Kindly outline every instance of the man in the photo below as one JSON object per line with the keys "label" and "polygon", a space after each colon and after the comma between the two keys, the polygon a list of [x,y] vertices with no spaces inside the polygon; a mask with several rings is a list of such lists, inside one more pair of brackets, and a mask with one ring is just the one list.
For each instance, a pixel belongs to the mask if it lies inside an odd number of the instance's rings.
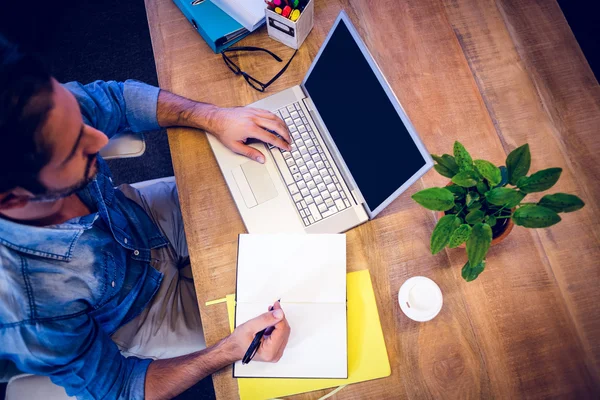
{"label": "man", "polygon": [[170,126],[187,126],[213,133],[227,148],[262,163],[265,155],[244,144],[252,137],[288,150],[290,139],[285,123],[270,112],[248,108],[225,109],[195,102],[138,82],[97,82],[84,86],[78,83],[58,84],[36,59],[0,38],[0,361],[26,373],[49,376],[54,383],[64,387],[69,395],[81,398],[170,398],[190,387],[202,378],[242,358],[256,332],[273,325],[275,329],[262,343],[254,360],[276,362],[282,355],[291,331],[278,302],[272,310],[238,327],[232,334],[211,348],[196,351],[205,347],[193,286],[189,274],[189,260],[175,185],[161,184],[138,190],[126,185],[114,190],[107,166],[98,153],[112,135],[128,129],[135,132]]}

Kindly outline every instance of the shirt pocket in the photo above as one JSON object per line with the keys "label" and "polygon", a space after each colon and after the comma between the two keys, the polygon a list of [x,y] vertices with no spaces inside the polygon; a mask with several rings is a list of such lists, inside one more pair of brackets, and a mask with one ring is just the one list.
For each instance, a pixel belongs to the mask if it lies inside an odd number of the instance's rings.
{"label": "shirt pocket", "polygon": [[103,281],[101,285],[102,294],[100,302],[94,307],[97,309],[103,306],[115,296],[119,291],[123,283],[124,277],[124,273],[123,268],[119,268],[114,256],[111,252],[103,251],[102,253],[103,267]]}

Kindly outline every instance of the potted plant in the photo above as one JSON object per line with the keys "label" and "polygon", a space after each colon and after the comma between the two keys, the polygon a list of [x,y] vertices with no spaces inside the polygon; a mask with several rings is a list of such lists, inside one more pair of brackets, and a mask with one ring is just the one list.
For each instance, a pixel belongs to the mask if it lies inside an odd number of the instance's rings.
{"label": "potted plant", "polygon": [[431,155],[436,162],[435,170],[452,181],[444,188],[435,187],[419,191],[412,196],[415,201],[427,209],[442,212],[432,234],[430,246],[433,255],[446,247],[455,248],[465,244],[468,260],[462,269],[462,276],[467,282],[476,279],[485,267],[488,248],[508,235],[514,224],[530,228],[544,228],[558,223],[561,219],[558,213],[576,211],[584,206],[584,202],[577,196],[563,193],[546,195],[536,203],[523,202],[527,194],[544,191],[552,187],[559,180],[562,168],[548,168],[527,176],[530,168],[531,158],[528,144],[523,145],[510,153],[506,160],[506,166],[497,167],[487,160],[477,160],[473,161],[469,153],[461,143],[454,142],[454,156],[446,154],[441,156]]}

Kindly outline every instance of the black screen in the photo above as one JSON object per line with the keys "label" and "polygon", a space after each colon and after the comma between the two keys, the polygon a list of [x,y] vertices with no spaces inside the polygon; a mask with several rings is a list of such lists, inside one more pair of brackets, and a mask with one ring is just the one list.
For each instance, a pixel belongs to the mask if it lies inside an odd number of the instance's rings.
{"label": "black screen", "polygon": [[372,211],[376,208],[425,165],[425,161],[407,130],[404,124],[380,83],[342,19],[338,25],[305,83],[308,93],[322,118],[368,205]]}

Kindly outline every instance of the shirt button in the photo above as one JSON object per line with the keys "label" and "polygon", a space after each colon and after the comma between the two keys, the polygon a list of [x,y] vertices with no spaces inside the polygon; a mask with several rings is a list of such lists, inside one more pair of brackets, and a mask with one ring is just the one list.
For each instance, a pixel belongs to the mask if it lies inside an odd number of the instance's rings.
{"label": "shirt button", "polygon": [[128,239],[126,238],[124,238],[124,243],[127,244],[128,243]]}
{"label": "shirt button", "polygon": [[140,254],[139,250],[136,250],[132,253],[136,256],[138,256]]}
{"label": "shirt button", "polygon": [[114,289],[115,285],[115,282],[113,281],[112,280],[111,285]]}

